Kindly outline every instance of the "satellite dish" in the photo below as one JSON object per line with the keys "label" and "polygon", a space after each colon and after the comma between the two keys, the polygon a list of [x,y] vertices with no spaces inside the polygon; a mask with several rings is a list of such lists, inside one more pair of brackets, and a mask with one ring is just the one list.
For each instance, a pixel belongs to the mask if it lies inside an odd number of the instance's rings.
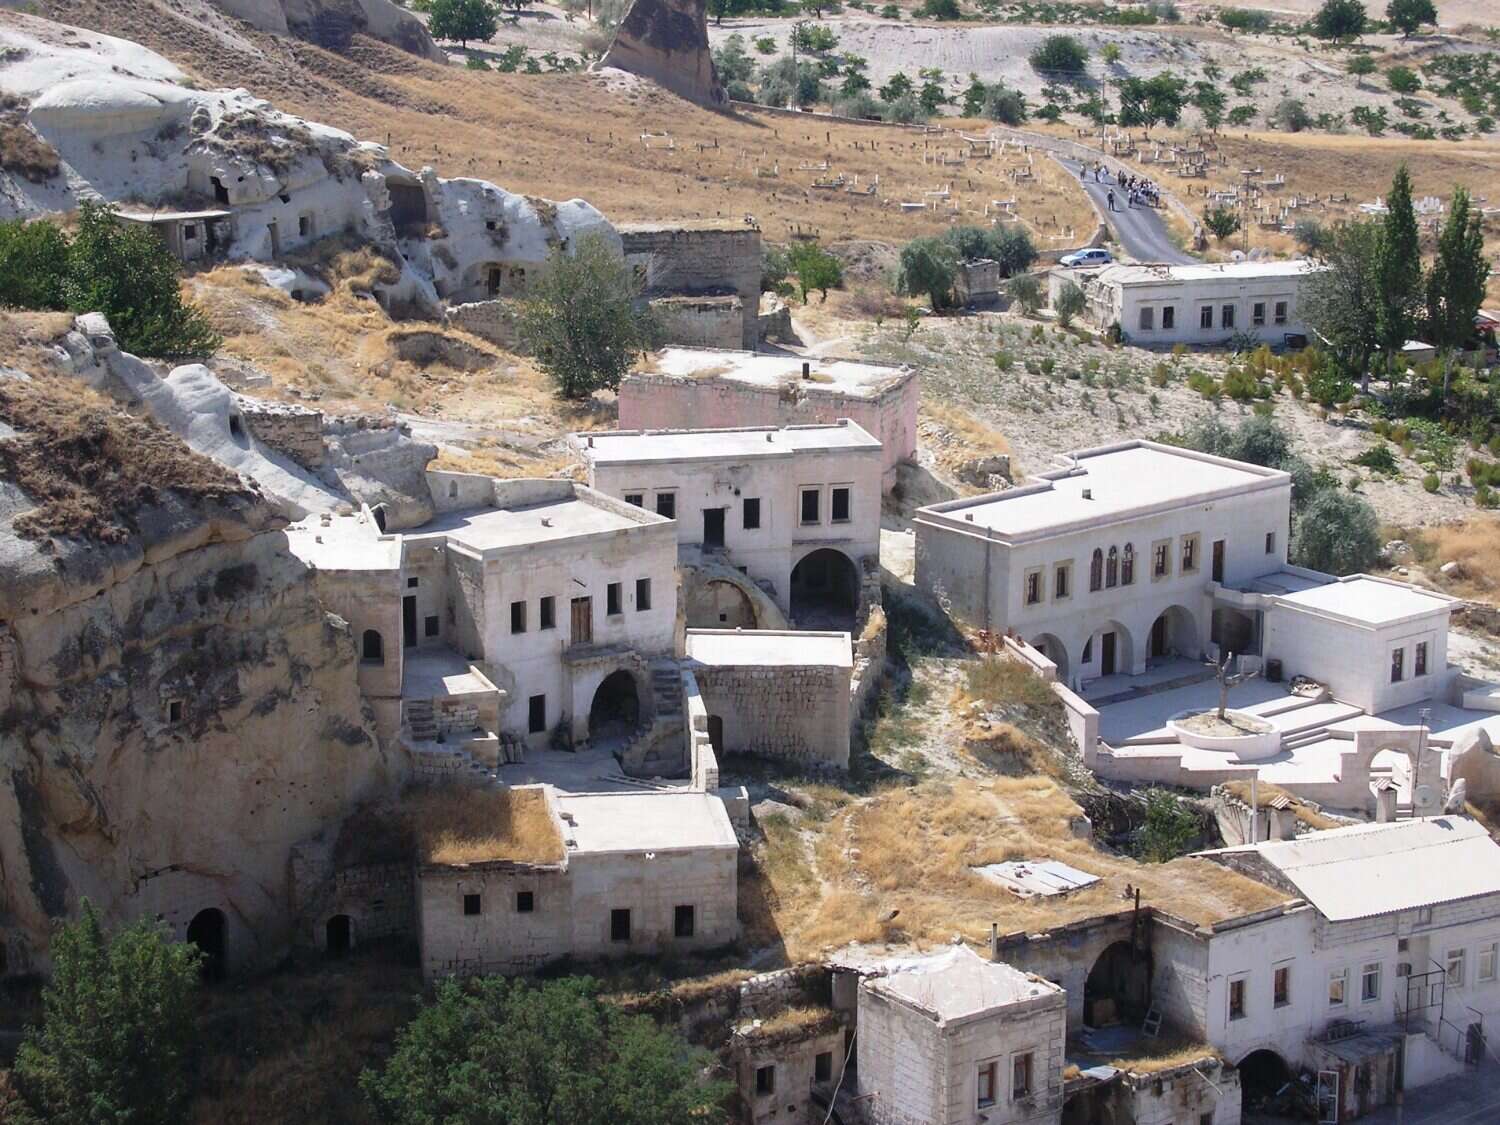
{"label": "satellite dish", "polygon": [[1435,800],[1435,793],[1431,786],[1427,785],[1421,785],[1416,788],[1414,795],[1414,805],[1418,807],[1426,807],[1431,805]]}
{"label": "satellite dish", "polygon": [[1239,262],[1245,260],[1245,254],[1240,250],[1232,250],[1230,256],[1232,261]]}

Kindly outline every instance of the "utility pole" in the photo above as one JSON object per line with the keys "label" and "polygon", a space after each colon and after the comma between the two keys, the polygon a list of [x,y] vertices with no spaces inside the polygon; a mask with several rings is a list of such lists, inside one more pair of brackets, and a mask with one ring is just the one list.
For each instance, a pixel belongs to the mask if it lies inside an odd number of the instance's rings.
{"label": "utility pole", "polygon": [[1249,249],[1249,233],[1251,217],[1250,194],[1250,187],[1253,179],[1259,176],[1262,170],[1258,168],[1241,170],[1242,182],[1242,196],[1241,200],[1242,222],[1242,251],[1248,255]]}

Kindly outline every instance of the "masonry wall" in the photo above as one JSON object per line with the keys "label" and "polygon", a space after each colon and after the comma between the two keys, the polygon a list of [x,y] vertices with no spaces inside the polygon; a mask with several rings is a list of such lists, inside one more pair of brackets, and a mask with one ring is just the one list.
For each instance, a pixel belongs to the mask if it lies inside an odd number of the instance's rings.
{"label": "masonry wall", "polygon": [[1215,1125],[1240,1125],[1242,1094],[1238,1071],[1211,1060],[1151,1075],[1129,1076],[1115,1088],[1113,1102],[1125,1112],[1114,1119],[1131,1122],[1135,1125],[1182,1125],[1206,1120]]}
{"label": "masonry wall", "polygon": [[[731,1049],[734,1078],[744,1104],[749,1108],[751,1125],[785,1124],[804,1121],[821,1123],[824,1112],[809,1099],[815,1084],[830,1092],[837,1082],[844,1059],[844,1027],[836,1026],[830,1030],[791,1042],[759,1043],[748,1037],[736,1040]],[[773,1089],[767,1093],[757,1093],[757,1071],[766,1065],[774,1068]],[[820,1054],[828,1056],[832,1080],[822,1084],[815,1083],[817,1058]]]}
{"label": "masonry wall", "polygon": [[463,330],[508,350],[514,350],[518,341],[515,302],[501,298],[495,298],[448,306],[444,313],[444,324]]}
{"label": "masonry wall", "polygon": [[758,313],[762,260],[760,231],[743,225],[707,226],[664,226],[635,224],[618,227],[625,257],[643,279],[647,297],[737,294],[740,300],[740,332],[733,346],[753,351],[758,342]]}
{"label": "masonry wall", "polygon": [[323,418],[321,411],[285,404],[262,403],[241,399],[239,403],[240,415],[250,434],[263,444],[285,455],[303,467],[317,469],[324,461]]}
{"label": "masonry wall", "polygon": [[414,881],[410,863],[358,865],[337,871],[309,917],[304,940],[314,948],[324,950],[327,946],[327,924],[334,916],[347,915],[351,920],[351,937],[355,946],[390,937],[413,938],[416,933]]}
{"label": "masonry wall", "polygon": [[696,665],[693,669],[707,714],[723,719],[722,749],[730,753],[742,753],[847,768],[849,756],[850,669],[822,666],[727,667]]}
{"label": "masonry wall", "polygon": [[681,346],[739,349],[742,345],[745,318],[741,299],[736,296],[713,296],[691,297],[672,296],[654,299],[648,303],[657,320],[664,342]]}

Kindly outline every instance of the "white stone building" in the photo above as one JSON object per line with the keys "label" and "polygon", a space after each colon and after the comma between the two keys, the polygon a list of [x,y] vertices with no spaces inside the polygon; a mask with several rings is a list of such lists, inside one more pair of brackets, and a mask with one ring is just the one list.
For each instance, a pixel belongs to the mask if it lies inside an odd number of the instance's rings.
{"label": "white stone building", "polygon": [[[769,594],[781,611],[796,620],[832,607],[853,616],[863,575],[878,566],[881,503],[882,445],[857,423],[844,419],[832,424],[704,430],[633,431],[575,434],[571,440],[587,464],[589,484],[602,492],[676,520],[678,542],[686,559],[713,558],[741,571]],[[689,608],[687,626],[711,628],[757,623],[743,593],[721,583],[723,598]]]}
{"label": "white stone building", "polygon": [[1052,660],[1063,683],[1144,672],[1149,659],[1174,654],[1195,660],[1208,651],[1215,629],[1211,584],[1234,586],[1285,567],[1292,481],[1287,473],[1138,439],[1061,457],[1065,465],[1008,491],[932,505],[916,512],[916,582],[958,616],[981,628],[1018,635]]}
{"label": "white stone building", "polygon": [[1285,344],[1289,336],[1305,336],[1308,331],[1299,302],[1302,281],[1316,268],[1307,260],[1210,263],[1186,265],[1110,265],[1096,271],[1055,271],[1057,282],[1071,281],[1081,286],[1087,299],[1087,319],[1101,331],[1117,324],[1131,342],[1140,345],[1220,345],[1237,335],[1248,335],[1276,347]]}

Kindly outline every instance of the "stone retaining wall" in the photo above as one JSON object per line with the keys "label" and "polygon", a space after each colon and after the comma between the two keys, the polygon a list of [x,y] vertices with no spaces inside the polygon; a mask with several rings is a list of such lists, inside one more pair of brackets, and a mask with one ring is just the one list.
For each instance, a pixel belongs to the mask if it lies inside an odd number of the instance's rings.
{"label": "stone retaining wall", "polygon": [[785,759],[801,763],[847,768],[849,755],[850,669],[825,666],[778,666],[770,667],[700,667],[694,670],[708,715],[723,720],[723,749],[730,753],[744,753]]}
{"label": "stone retaining wall", "polygon": [[729,346],[753,350],[759,341],[758,309],[762,271],[761,231],[749,225],[686,225],[625,224],[618,228],[626,261],[639,271],[648,298],[736,294],[740,300],[740,330],[737,342]]}
{"label": "stone retaining wall", "polygon": [[306,468],[317,469],[324,462],[323,416],[321,411],[293,404],[267,402],[238,396],[239,414],[251,436]]}

